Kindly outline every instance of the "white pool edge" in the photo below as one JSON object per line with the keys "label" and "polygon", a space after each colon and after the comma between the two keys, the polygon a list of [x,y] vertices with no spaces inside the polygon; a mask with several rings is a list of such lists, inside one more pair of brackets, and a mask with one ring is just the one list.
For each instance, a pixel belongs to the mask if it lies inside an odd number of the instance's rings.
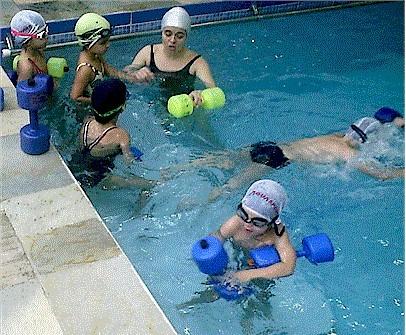
{"label": "white pool edge", "polygon": [[115,240],[52,144],[50,151],[40,156],[29,156],[19,149],[19,129],[29,122],[28,111],[20,109],[17,104],[15,89],[2,68],[0,68],[0,86],[5,90],[5,109],[0,112],[1,174],[0,240],[1,250],[0,267],[1,271],[0,290],[0,331],[1,335],[14,334],[176,334],[175,330],[138,274]]}

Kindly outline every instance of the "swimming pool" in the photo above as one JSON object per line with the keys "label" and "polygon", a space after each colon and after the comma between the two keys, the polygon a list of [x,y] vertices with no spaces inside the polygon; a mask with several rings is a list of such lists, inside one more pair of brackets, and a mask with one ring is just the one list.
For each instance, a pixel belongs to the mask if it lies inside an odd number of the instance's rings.
{"label": "swimming pool", "polygon": [[[323,231],[331,237],[336,249],[336,262],[315,267],[304,260],[299,260],[295,276],[278,280],[263,299],[252,297],[242,302],[188,303],[197,291],[204,291],[205,276],[199,273],[190,256],[190,249],[193,242],[216,228],[232,214],[247,186],[208,205],[207,195],[213,186],[220,185],[229,177],[228,173],[214,168],[186,171],[156,187],[144,207],[138,211],[138,190],[107,191],[96,188],[87,191],[93,203],[145,282],[180,334],[230,334],[274,334],[402,334],[404,318],[404,230],[403,221],[404,181],[400,180],[380,182],[343,167],[307,166],[291,164],[286,168],[265,175],[283,184],[289,194],[289,202],[283,217],[288,226],[293,244],[298,247],[303,236]],[[235,148],[261,140],[285,141],[346,129],[350,122],[388,104],[404,113],[403,89],[403,74],[404,64],[402,3],[389,3],[356,8],[207,27],[194,29],[191,47],[202,52],[211,65],[217,81],[227,94],[227,104],[222,110],[206,112],[219,147]],[[151,178],[160,178],[159,168],[188,161],[191,155],[204,152],[211,148],[194,126],[195,118],[176,120],[168,117],[161,103],[155,101],[156,90],[145,87],[130,86],[131,96],[120,122],[130,130],[134,143],[145,152],[144,163],[133,166],[130,171]],[[129,63],[134,53],[144,44],[159,40],[158,35],[113,42],[107,58],[119,67]],[[68,160],[71,147],[64,134],[73,132],[76,126],[66,110],[55,116],[56,109],[47,121],[56,123],[60,114],[67,118],[53,132],[53,138]],[[392,160],[403,162],[403,142],[395,142],[395,152],[387,152]],[[75,64],[78,48],[69,47],[61,51],[71,64]],[[118,158],[118,172],[125,173],[125,169]],[[71,82],[72,71],[65,81]]]}

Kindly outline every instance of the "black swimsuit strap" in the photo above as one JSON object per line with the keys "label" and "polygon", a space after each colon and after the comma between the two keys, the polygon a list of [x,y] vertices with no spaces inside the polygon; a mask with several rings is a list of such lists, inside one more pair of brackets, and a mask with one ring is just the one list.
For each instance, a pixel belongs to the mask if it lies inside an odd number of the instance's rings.
{"label": "black swimsuit strap", "polygon": [[88,150],[92,150],[104,137],[108,132],[118,127],[114,126],[112,126],[104,130],[104,132],[94,141],[90,144],[88,148],[90,149]]}
{"label": "black swimsuit strap", "polygon": [[187,69],[188,73],[190,68],[196,60],[201,57],[201,55],[197,55],[189,62],[188,63],[181,71],[185,70]]}
{"label": "black swimsuit strap", "polygon": [[151,46],[150,55],[150,62],[149,66],[151,67],[152,66],[156,67],[155,61],[154,59],[153,44],[149,45]]}
{"label": "black swimsuit strap", "polygon": [[149,67],[155,69],[156,69],[161,72],[168,73],[177,73],[185,71],[188,73],[190,68],[197,59],[201,57],[201,55],[197,55],[191,60],[181,69],[177,71],[163,71],[158,68],[155,62],[154,56],[153,45],[154,44],[151,44],[150,55],[150,62]]}
{"label": "black swimsuit strap", "polygon": [[84,127],[83,136],[83,144],[84,148],[87,148],[88,147],[87,138],[89,125],[91,121],[92,120],[88,121],[87,121]]}
{"label": "black swimsuit strap", "polygon": [[93,142],[89,143],[88,143],[87,139],[88,135],[88,130],[90,123],[94,120],[89,120],[85,125],[83,135],[83,142],[84,148],[86,148],[90,151],[101,141],[108,132],[116,128],[118,127],[116,126],[112,126],[104,130]]}

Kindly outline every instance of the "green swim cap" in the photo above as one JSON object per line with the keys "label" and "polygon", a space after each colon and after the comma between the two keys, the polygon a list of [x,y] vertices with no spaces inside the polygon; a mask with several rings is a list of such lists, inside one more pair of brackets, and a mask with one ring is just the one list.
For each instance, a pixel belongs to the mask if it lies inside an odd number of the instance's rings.
{"label": "green swim cap", "polygon": [[104,37],[110,36],[111,32],[111,27],[109,22],[103,17],[95,13],[86,13],[79,18],[75,26],[75,34],[78,39],[79,45],[84,46],[90,48],[99,40]]}

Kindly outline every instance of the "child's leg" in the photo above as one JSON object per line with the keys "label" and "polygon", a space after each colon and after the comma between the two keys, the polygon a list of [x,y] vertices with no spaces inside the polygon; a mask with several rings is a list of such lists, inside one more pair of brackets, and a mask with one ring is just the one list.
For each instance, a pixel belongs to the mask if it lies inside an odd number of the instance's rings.
{"label": "child's leg", "polygon": [[112,189],[123,188],[134,187],[138,188],[142,190],[148,190],[154,187],[158,182],[154,180],[150,180],[137,176],[125,177],[114,175],[110,175],[103,179],[103,181],[99,184],[105,189]]}

